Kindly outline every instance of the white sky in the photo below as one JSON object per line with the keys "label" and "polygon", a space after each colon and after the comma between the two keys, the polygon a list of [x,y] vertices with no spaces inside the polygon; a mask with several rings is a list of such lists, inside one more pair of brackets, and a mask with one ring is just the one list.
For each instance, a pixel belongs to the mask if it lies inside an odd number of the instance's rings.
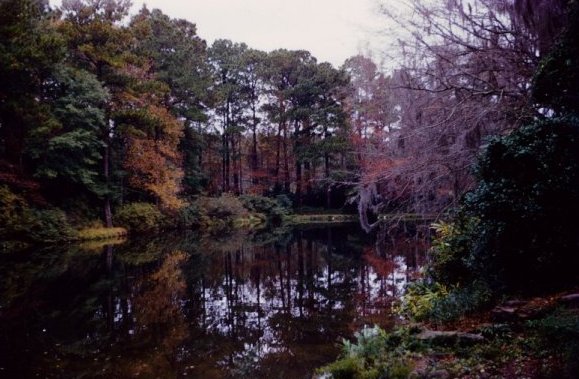
{"label": "white sky", "polygon": [[[368,50],[379,51],[384,43],[379,41],[378,31],[384,25],[384,17],[380,15],[375,0],[144,0],[133,0],[134,11],[139,10],[144,2],[150,9],[159,8],[166,14],[173,18],[183,18],[197,24],[198,35],[210,44],[216,39],[223,38],[238,42],[244,42],[250,47],[267,51],[282,48],[293,50],[302,49],[310,51],[319,61],[327,61],[338,67],[349,57]],[[51,0],[52,5],[60,6],[60,0]]]}

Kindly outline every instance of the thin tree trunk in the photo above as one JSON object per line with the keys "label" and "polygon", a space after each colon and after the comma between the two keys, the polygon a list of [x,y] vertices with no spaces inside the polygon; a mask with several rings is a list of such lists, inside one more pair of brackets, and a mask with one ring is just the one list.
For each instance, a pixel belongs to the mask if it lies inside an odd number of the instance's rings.
{"label": "thin tree trunk", "polygon": [[325,171],[326,187],[326,208],[330,208],[331,202],[331,188],[330,177],[329,158],[329,154],[325,153],[324,156]]}
{"label": "thin tree trunk", "polygon": [[296,203],[298,207],[301,207],[303,204],[302,199],[302,164],[301,162],[296,160],[295,166],[296,182]]}
{"label": "thin tree trunk", "polygon": [[275,181],[276,187],[280,182],[279,178],[280,172],[280,163],[281,139],[282,123],[281,120],[278,126],[278,131],[276,141],[276,155],[275,176]]}
{"label": "thin tree trunk", "polygon": [[[103,168],[105,180],[108,189],[110,185],[110,139],[107,134],[105,145],[104,157],[103,164]],[[104,210],[105,224],[107,228],[113,227],[112,214],[110,193],[109,195],[108,191],[104,198]]]}
{"label": "thin tree trunk", "polygon": [[290,180],[289,161],[287,145],[287,123],[284,127],[283,149],[284,163],[284,191],[289,194],[290,188]]}

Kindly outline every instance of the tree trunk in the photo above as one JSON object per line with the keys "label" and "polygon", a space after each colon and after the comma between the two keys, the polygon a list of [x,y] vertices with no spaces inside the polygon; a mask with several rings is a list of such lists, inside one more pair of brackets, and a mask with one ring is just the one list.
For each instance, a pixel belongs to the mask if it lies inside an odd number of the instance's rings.
{"label": "tree trunk", "polygon": [[280,163],[281,140],[282,123],[281,120],[278,126],[278,131],[276,141],[276,154],[275,175],[275,185],[278,186],[280,182],[279,175],[280,177]]}
{"label": "tree trunk", "polygon": [[295,166],[296,180],[296,203],[299,208],[303,205],[302,202],[302,165],[300,161],[296,160]]}
{"label": "tree trunk", "polygon": [[287,145],[287,125],[284,125],[283,149],[284,165],[284,191],[287,193],[291,192],[290,191],[290,178],[289,161]]}
{"label": "tree trunk", "polygon": [[[110,139],[107,132],[107,137],[106,137],[103,166],[104,175],[107,188],[109,191],[110,181]],[[110,195],[108,191],[104,198],[104,210],[105,224],[107,228],[113,227],[111,205],[111,200]]]}
{"label": "tree trunk", "polygon": [[326,190],[326,208],[330,208],[331,202],[331,188],[330,177],[329,158],[329,154],[325,152],[324,157],[325,170]]}

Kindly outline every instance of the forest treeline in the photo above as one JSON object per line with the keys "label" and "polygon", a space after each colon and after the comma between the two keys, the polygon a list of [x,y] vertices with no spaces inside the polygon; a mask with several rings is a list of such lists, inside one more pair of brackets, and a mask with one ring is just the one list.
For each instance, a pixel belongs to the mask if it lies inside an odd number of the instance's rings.
{"label": "forest treeline", "polygon": [[[465,194],[478,184],[472,168],[490,136],[506,135],[531,122],[564,114],[573,101],[548,101],[559,87],[572,86],[576,79],[553,83],[553,74],[542,71],[566,21],[565,0],[537,6],[520,1],[509,3],[487,0],[473,4],[408,2],[411,12],[397,12],[396,7],[383,6],[384,15],[400,38],[387,74],[370,56],[353,56],[338,68],[318,60],[307,51],[275,50],[267,53],[229,40],[216,40],[210,47],[198,36],[195,24],[144,7],[131,17],[129,0],[64,0],[60,8],[51,8],[46,0],[1,0],[0,9],[0,185],[4,235],[61,224],[67,219],[76,226],[102,221],[107,228],[116,224],[113,216],[155,208],[154,216],[193,215],[210,202],[237,210],[236,196],[256,196],[247,202],[267,204],[266,208],[314,206],[330,208],[357,207],[362,225],[367,231],[376,226],[375,217],[382,213],[441,214],[458,205]],[[277,199],[277,204],[268,203],[261,196]]]}
{"label": "forest treeline", "polygon": [[106,226],[113,226],[113,215],[121,205],[136,202],[152,203],[165,214],[175,214],[198,195],[216,196],[222,194],[287,195],[297,207],[304,204],[340,207],[344,202],[344,192],[333,197],[330,179],[350,182],[356,163],[351,154],[346,104],[350,83],[346,70],[333,68],[329,63],[320,63],[307,51],[278,50],[268,53],[226,40],[217,40],[210,47],[198,36],[195,24],[184,20],[172,19],[160,11],[143,8],[129,19],[130,1],[65,0],[60,8],[51,9],[45,0],[6,0],[1,2],[0,37],[0,175],[5,213],[17,213],[24,205],[39,209],[60,208],[75,222],[103,218]]}

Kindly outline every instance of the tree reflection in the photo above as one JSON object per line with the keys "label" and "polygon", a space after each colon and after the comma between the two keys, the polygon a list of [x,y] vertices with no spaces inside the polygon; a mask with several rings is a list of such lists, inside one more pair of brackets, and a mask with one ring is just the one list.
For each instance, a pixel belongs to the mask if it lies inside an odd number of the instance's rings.
{"label": "tree reflection", "polygon": [[[104,246],[100,256],[91,251],[73,250],[49,259],[37,259],[38,267],[24,266],[17,258],[0,261],[5,270],[39,273],[46,264],[53,265],[50,276],[42,278],[26,275],[27,284],[19,291],[4,286],[2,293],[10,300],[0,314],[0,322],[11,325],[2,329],[2,345],[26,335],[11,351],[2,346],[8,357],[23,356],[18,360],[0,362],[13,377],[44,376],[127,377],[173,377],[187,374],[195,377],[214,378],[248,376],[263,377],[308,377],[314,368],[336,357],[338,338],[347,337],[363,325],[377,323],[387,327],[391,319],[391,304],[401,293],[402,287],[417,271],[427,246],[425,230],[411,224],[379,231],[377,242],[344,228],[301,229],[289,234],[258,236],[239,231],[228,238],[205,237],[197,235],[171,235],[114,246]],[[34,362],[27,369],[24,362]],[[12,278],[8,283],[19,283]]]}

